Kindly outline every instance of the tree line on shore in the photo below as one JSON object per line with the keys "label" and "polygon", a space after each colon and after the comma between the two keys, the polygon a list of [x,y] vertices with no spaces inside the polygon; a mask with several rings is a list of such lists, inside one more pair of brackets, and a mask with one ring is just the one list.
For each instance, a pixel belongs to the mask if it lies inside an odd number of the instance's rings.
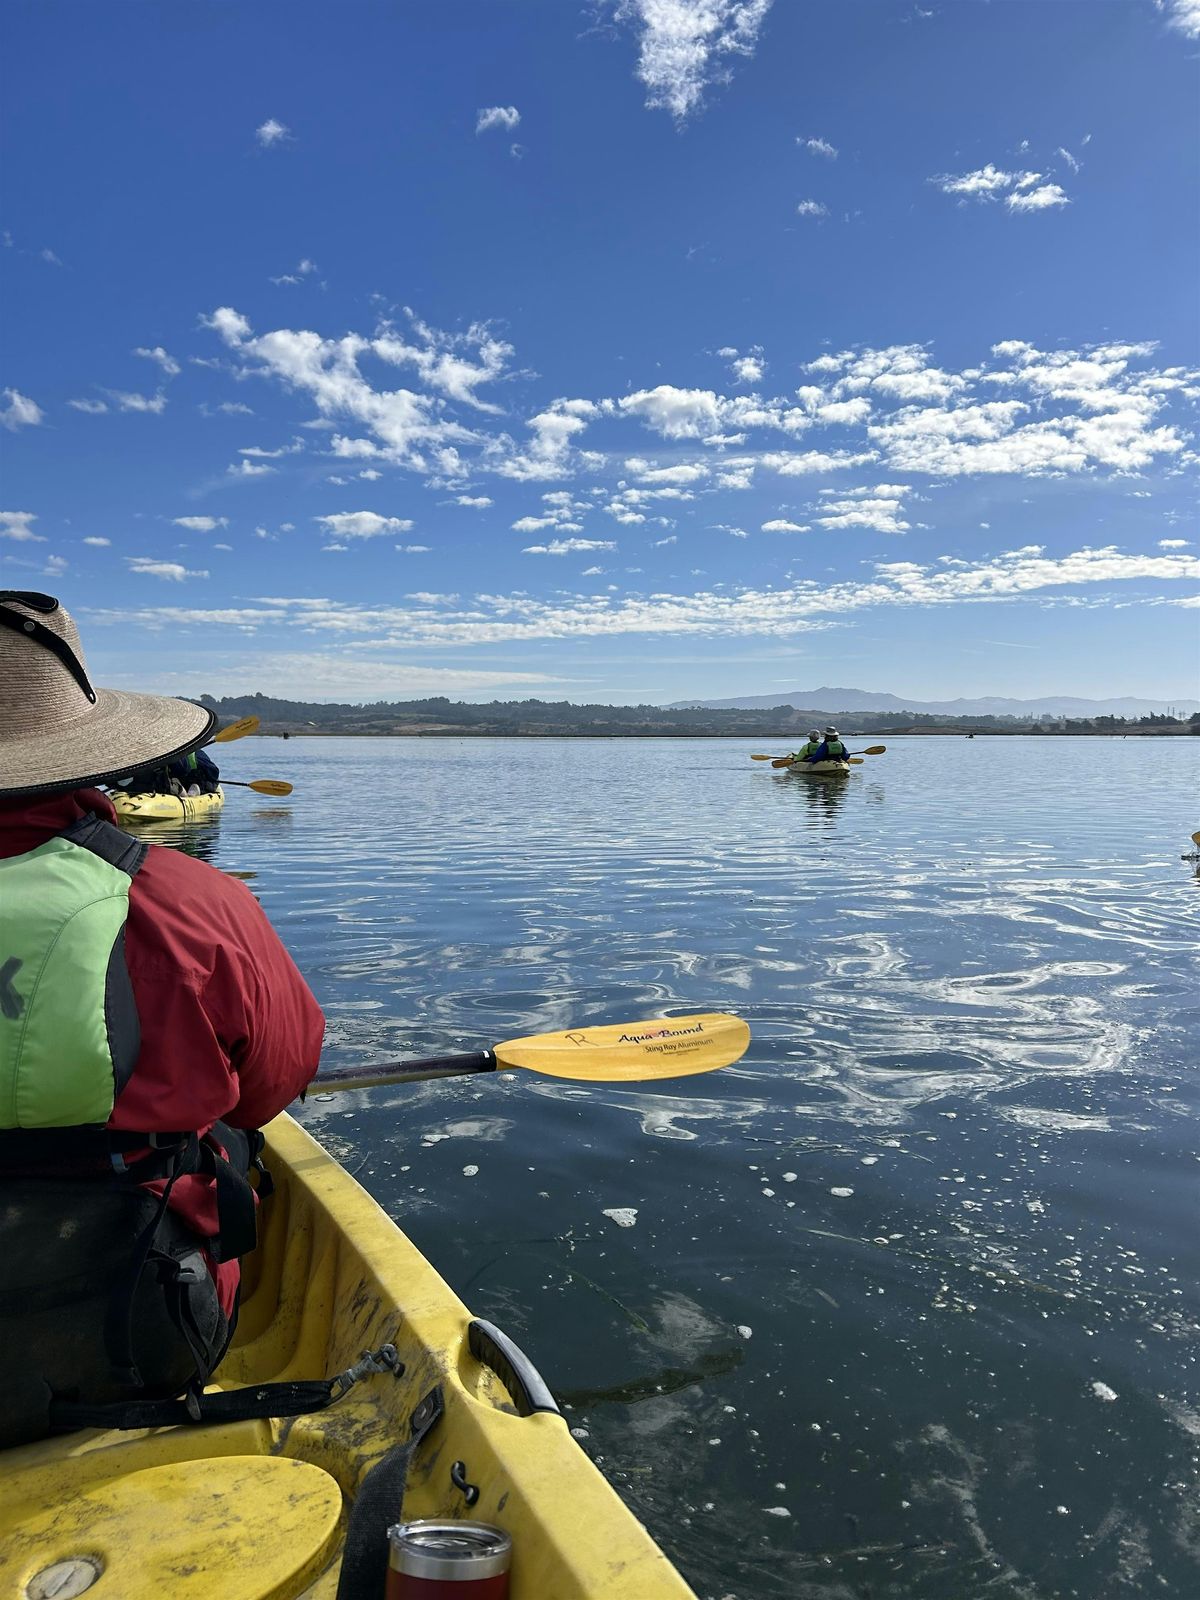
{"label": "tree line on shore", "polygon": [[902,711],[885,712],[796,709],[786,704],[771,708],[671,709],[647,704],[632,706],[527,700],[468,703],[437,696],[407,701],[346,704],[284,700],[257,693],[220,698],[204,695],[199,698],[224,720],[258,715],[263,734],[377,736],[454,734],[479,735],[679,736],[684,737],[745,736],[803,737],[808,729],[835,720],[842,733],[857,737],[873,733],[1114,734],[1200,733],[1200,712],[1185,720],[1159,714],[1130,719],[1107,715],[1086,719],[1042,719],[987,715],[959,717]]}

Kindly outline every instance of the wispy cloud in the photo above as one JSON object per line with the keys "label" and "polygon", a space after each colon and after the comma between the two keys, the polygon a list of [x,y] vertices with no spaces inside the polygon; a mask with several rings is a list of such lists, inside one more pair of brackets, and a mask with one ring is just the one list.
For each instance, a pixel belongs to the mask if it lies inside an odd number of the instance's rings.
{"label": "wispy cloud", "polygon": [[37,514],[24,511],[1,511],[0,516],[0,538],[4,538],[17,542],[46,542],[42,536],[33,532],[31,525],[37,518]]}
{"label": "wispy cloud", "polygon": [[786,519],[772,519],[761,523],[761,531],[769,533],[794,533],[808,531],[807,525],[802,525]]}
{"label": "wispy cloud", "polygon": [[615,16],[635,30],[639,45],[637,76],[646,88],[646,103],[649,108],[666,109],[680,125],[698,108],[709,85],[728,82],[734,57],[752,55],[772,0],[615,0]]}
{"label": "wispy cloud", "polygon": [[797,204],[796,212],[800,217],[823,218],[829,215],[828,208],[823,203],[813,199],[804,199]]}
{"label": "wispy cloud", "polygon": [[570,538],[566,539],[556,539],[544,545],[534,545],[524,548],[522,553],[559,555],[605,550],[614,550],[618,547],[615,542],[582,538]]}
{"label": "wispy cloud", "polygon": [[269,118],[255,130],[257,141],[262,148],[269,148],[292,138],[291,130],[275,118]]}
{"label": "wispy cloud", "polygon": [[[1118,602],[1118,586],[1139,582],[1171,583],[1200,579],[1200,557],[1182,554],[1140,555],[1113,547],[1083,548],[1059,557],[1048,557],[1041,546],[1030,545],[979,561],[877,562],[867,576],[846,580],[802,579],[775,587],[734,586],[690,593],[566,595],[476,594],[465,610],[440,612],[401,606],[366,606],[351,602],[274,597],[225,608],[124,608],[92,613],[97,622],[171,627],[188,624],[246,632],[271,626],[335,637],[342,648],[380,650],[390,647],[490,645],[549,639],[636,635],[785,636],[833,627],[851,613],[883,608],[999,604],[1035,599],[1041,604],[1078,604],[1089,590],[1099,591],[1087,603]],[[569,554],[550,545],[533,549],[535,553]],[[555,541],[555,545],[579,547],[581,541]]]}
{"label": "wispy cloud", "polygon": [[14,388],[10,387],[0,390],[0,425],[10,431],[16,431],[24,427],[39,426],[44,420],[44,413],[37,403]]}
{"label": "wispy cloud", "polygon": [[338,539],[347,538],[365,540],[388,534],[409,532],[414,525],[412,520],[385,516],[369,511],[361,511],[354,513],[340,513],[314,518],[325,528],[328,533]]}
{"label": "wispy cloud", "polygon": [[262,463],[256,463],[246,458],[236,463],[230,464],[226,470],[228,475],[235,477],[246,479],[274,474],[278,469],[268,464]]}
{"label": "wispy cloud", "polygon": [[146,557],[126,557],[126,561],[132,572],[136,574],[152,576],[163,580],[177,582],[195,578],[206,579],[210,574],[205,570],[189,570],[179,563],[164,561]]}
{"label": "wispy cloud", "polygon": [[[965,201],[972,200],[987,203],[1003,198],[1005,206],[1012,212],[1034,212],[1061,207],[1072,203],[1059,184],[1052,182],[1043,182],[1044,174],[1027,170],[1007,171],[988,163],[983,167],[961,175],[941,174],[930,179],[942,192]],[[1074,171],[1078,165],[1068,156]]]}
{"label": "wispy cloud", "polygon": [[208,533],[228,526],[228,519],[224,517],[215,517],[204,515],[177,517],[172,519],[173,523],[190,531]]}
{"label": "wispy cloud", "polygon": [[1159,9],[1166,9],[1169,26],[1191,40],[1200,40],[1200,0],[1155,0]]}
{"label": "wispy cloud", "polygon": [[151,397],[137,392],[127,392],[106,390],[121,412],[159,414],[165,411],[167,404],[167,397],[161,390]]}
{"label": "wispy cloud", "polygon": [[151,361],[158,365],[167,377],[177,376],[181,370],[180,364],[160,345],[151,348],[143,347],[136,347],[133,352],[137,356]]}
{"label": "wispy cloud", "polygon": [[753,346],[747,353],[741,353],[734,347],[724,347],[717,353],[729,363],[731,372],[738,383],[750,385],[761,383],[765,373],[765,364],[763,358],[763,349],[759,346]]}
{"label": "wispy cloud", "polygon": [[269,278],[272,283],[282,286],[287,285],[294,286],[299,284],[307,277],[313,275],[319,270],[315,262],[308,258],[303,258],[291,271]]}
{"label": "wispy cloud", "polygon": [[838,149],[822,137],[809,137],[797,136],[796,142],[808,150],[811,154],[819,156],[829,160],[836,160],[839,154]]}
{"label": "wispy cloud", "polygon": [[110,547],[112,542],[109,538],[101,536],[87,536],[83,538],[82,543],[88,546],[100,548]]}
{"label": "wispy cloud", "polygon": [[476,135],[495,129],[514,130],[521,121],[520,113],[515,106],[497,106],[478,109],[475,129]]}
{"label": "wispy cloud", "polygon": [[83,413],[96,415],[108,413],[109,408],[107,403],[101,400],[89,398],[77,398],[66,401],[69,406]]}
{"label": "wispy cloud", "polygon": [[1065,206],[1071,203],[1061,186],[1055,183],[1045,183],[1034,188],[1012,192],[1006,197],[1005,204],[1010,210],[1018,212],[1032,212]]}

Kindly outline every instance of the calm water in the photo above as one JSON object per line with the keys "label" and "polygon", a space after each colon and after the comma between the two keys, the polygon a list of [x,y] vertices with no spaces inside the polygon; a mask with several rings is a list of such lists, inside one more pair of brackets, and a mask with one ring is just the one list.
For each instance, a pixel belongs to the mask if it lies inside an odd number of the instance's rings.
{"label": "calm water", "polygon": [[[219,825],[193,835],[218,866],[247,873],[328,1013],[331,1066],[476,1047],[529,1032],[708,1008],[739,1012],[753,1027],[751,1052],[736,1068],[675,1084],[589,1089],[520,1074],[380,1090],[309,1104],[303,1118],[402,1224],[477,1313],[496,1319],[534,1356],[589,1450],[705,1598],[741,1600],[1182,1596],[1200,1593],[1200,1255],[1196,1230],[1200,883],[1180,857],[1200,819],[1200,742],[902,739],[836,787],[777,775],[747,759],[755,741],[248,741],[222,753],[228,776],[290,778],[295,799],[277,804],[234,790]],[[636,1207],[629,1229],[603,1212]]]}

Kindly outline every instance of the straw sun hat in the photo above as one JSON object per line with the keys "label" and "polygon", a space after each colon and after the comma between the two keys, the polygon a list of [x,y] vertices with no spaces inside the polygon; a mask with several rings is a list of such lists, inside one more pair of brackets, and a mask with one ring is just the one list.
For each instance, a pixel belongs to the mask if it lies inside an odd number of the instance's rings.
{"label": "straw sun hat", "polygon": [[211,711],[183,700],[93,687],[89,679],[75,623],[54,597],[35,592],[0,589],[0,796],[76,789],[114,779],[144,765],[167,761],[198,747],[213,733],[217,719]]}

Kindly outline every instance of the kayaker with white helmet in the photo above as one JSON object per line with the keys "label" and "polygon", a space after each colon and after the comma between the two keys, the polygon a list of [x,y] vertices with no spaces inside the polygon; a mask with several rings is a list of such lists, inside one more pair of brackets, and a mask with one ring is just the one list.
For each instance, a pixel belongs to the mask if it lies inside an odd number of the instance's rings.
{"label": "kayaker with white helmet", "polygon": [[798,761],[812,759],[821,742],[820,730],[814,729],[808,733],[806,744],[789,758],[793,761]]}
{"label": "kayaker with white helmet", "polygon": [[[825,728],[824,736],[814,752],[802,758],[812,762],[833,761],[844,761],[848,758],[849,752],[841,739],[835,726],[830,725]],[[810,736],[810,742],[814,735]]]}
{"label": "kayaker with white helmet", "polygon": [[83,1424],[128,1426],[132,1403],[202,1385],[223,1353],[236,1316],[240,1257],[255,1241],[255,1199],[246,1176],[260,1147],[256,1129],[296,1098],[316,1073],[323,1030],[322,1012],[258,904],[243,884],[179,850],[142,843],[116,828],[114,808],[98,787],[135,767],[163,766],[197,749],[215,730],[213,713],[187,701],[93,687],[74,622],[55,598],[37,592],[0,590],[0,1364],[7,1385],[0,1440],[7,1445]]}

